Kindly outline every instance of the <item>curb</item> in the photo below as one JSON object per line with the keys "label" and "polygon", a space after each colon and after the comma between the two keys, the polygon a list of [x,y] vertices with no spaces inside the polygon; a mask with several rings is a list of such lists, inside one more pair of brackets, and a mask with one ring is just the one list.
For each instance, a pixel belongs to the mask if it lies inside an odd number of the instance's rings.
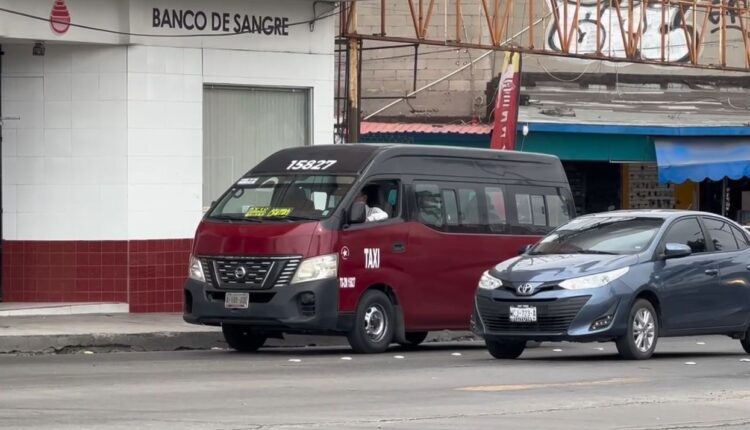
{"label": "curb", "polygon": [[[38,355],[43,354],[72,354],[86,351],[97,352],[119,352],[130,351],[134,352],[194,350],[209,350],[213,348],[228,348],[220,331],[214,332],[201,331],[197,332],[183,331],[179,332],[154,332],[129,334],[111,333],[71,335],[38,335],[0,336],[0,354]],[[282,339],[270,339],[267,343],[268,347],[348,347],[347,339],[343,336],[319,336],[289,335]],[[470,332],[449,332],[441,331],[430,334],[424,343],[475,341],[479,339]]]}

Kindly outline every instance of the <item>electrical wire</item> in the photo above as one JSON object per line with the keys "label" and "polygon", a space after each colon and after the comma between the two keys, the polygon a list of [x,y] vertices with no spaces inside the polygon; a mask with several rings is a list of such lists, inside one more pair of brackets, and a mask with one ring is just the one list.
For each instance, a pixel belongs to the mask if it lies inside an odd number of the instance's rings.
{"label": "electrical wire", "polygon": [[535,58],[537,65],[541,67],[545,72],[548,75],[554,79],[560,82],[569,83],[575,82],[585,75],[589,69],[596,61],[590,62],[579,75],[572,79],[566,79],[560,78],[556,76],[551,72],[540,62],[538,58]]}
{"label": "electrical wire", "polygon": [[[166,38],[180,38],[203,37],[218,37],[235,36],[243,34],[251,34],[251,31],[245,31],[225,33],[206,33],[176,34],[170,35],[162,34],[134,33],[114,30],[53,19],[5,8],[0,7],[0,12],[2,12],[44,22],[70,25],[70,26],[87,30],[119,35],[141,37]],[[308,25],[323,19],[331,17],[338,14],[339,5],[336,5],[332,11],[327,14],[316,17],[309,20],[294,22],[286,24],[289,27],[301,25]]]}

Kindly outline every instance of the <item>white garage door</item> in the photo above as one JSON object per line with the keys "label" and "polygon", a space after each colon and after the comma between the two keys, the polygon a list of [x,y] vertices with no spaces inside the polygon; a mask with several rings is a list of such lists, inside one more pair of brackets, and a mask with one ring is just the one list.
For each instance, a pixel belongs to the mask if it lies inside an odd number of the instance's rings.
{"label": "white garage door", "polygon": [[311,115],[310,92],[306,89],[289,89],[246,87],[208,86],[204,88],[203,139],[203,204],[205,208],[241,176],[270,154],[284,148],[307,145],[311,143]]}

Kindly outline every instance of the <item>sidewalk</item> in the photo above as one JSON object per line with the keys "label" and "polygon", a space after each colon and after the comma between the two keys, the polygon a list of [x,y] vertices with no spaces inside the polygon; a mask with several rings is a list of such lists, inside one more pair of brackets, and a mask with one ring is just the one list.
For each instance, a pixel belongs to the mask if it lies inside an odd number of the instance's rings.
{"label": "sidewalk", "polygon": [[[40,354],[61,353],[129,351],[169,351],[195,349],[227,348],[219,328],[193,325],[183,322],[181,314],[141,314],[119,313],[111,314],[13,316],[0,317],[0,354]],[[288,336],[283,340],[270,339],[266,345],[273,347],[332,346],[348,346],[345,336]],[[436,332],[431,334],[427,341],[458,341],[475,339],[470,332]]]}

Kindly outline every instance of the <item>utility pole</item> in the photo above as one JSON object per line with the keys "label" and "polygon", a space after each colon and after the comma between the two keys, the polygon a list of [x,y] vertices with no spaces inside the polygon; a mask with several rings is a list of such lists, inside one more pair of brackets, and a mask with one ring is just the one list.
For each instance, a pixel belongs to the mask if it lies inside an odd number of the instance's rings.
{"label": "utility pole", "polygon": [[[347,42],[348,72],[348,105],[347,120],[347,137],[348,143],[358,143],[360,134],[360,118],[359,95],[359,40],[355,38],[349,38]],[[357,30],[357,2],[352,2],[350,7],[348,23],[348,34],[356,34]]]}

